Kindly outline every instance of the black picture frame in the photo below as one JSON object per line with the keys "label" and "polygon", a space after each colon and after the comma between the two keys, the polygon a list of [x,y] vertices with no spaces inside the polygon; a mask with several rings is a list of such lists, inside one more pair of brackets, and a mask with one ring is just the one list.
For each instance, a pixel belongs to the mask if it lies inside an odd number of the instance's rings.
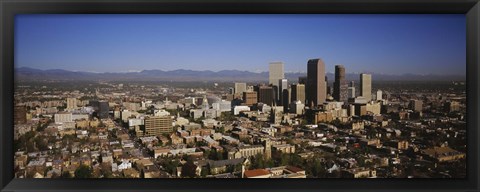
{"label": "black picture frame", "polygon": [[[0,73],[0,124],[0,189],[5,192],[22,191],[33,191],[37,192],[50,191],[251,191],[387,191],[470,191],[480,191],[479,182],[479,143],[480,135],[478,129],[480,113],[479,92],[479,76],[480,12],[480,5],[477,0],[322,0],[250,0],[246,1],[230,0],[141,0],[137,1],[133,0],[0,0],[1,22]],[[139,14],[162,13],[194,14],[257,13],[273,14],[284,13],[293,14],[334,13],[383,14],[404,13],[439,14],[466,14],[467,32],[467,110],[468,142],[467,164],[468,170],[466,179],[320,179],[316,180],[278,179],[257,180],[231,179],[79,179],[52,179],[48,180],[38,179],[13,179],[13,105],[14,59],[14,14],[30,14],[32,13],[95,14],[99,13],[104,14],[126,13]]]}

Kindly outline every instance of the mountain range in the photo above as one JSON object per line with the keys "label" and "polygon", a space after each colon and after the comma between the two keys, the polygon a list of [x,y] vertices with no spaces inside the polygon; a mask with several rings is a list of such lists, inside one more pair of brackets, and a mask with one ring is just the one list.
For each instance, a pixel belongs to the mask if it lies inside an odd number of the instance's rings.
{"label": "mountain range", "polygon": [[[44,80],[83,81],[101,80],[106,81],[192,81],[209,81],[230,82],[234,81],[251,82],[264,82],[268,81],[268,72],[261,72],[259,73],[247,71],[233,70],[224,70],[216,72],[208,70],[202,71],[188,70],[182,69],[169,71],[157,70],[145,70],[138,72],[111,72],[99,73],[87,72],[71,71],[60,69],[54,69],[44,70],[25,67],[15,68],[15,75],[16,81],[40,81]],[[459,75],[437,75],[431,74],[427,75],[407,74],[396,75],[380,74],[372,73],[372,81],[382,80],[383,81],[465,81],[467,77]],[[286,72],[285,77],[291,81],[298,81],[298,77],[306,76],[306,73],[296,72]],[[359,73],[346,73],[346,80],[359,80]],[[334,81],[334,73],[326,73],[329,83]]]}

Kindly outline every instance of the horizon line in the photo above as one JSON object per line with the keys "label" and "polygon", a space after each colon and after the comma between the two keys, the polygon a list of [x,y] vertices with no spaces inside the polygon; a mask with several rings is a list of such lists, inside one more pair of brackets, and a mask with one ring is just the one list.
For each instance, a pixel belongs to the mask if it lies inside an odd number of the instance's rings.
{"label": "horizon line", "polygon": [[[15,70],[23,68],[25,68],[43,71],[56,70],[62,70],[70,72],[75,72],[94,73],[98,74],[107,73],[139,73],[145,71],[158,71],[169,72],[182,70],[202,72],[211,72],[218,73],[224,71],[232,71],[247,72],[259,74],[264,73],[268,73],[269,71],[268,70],[264,71],[253,71],[234,69],[225,69],[216,71],[212,70],[204,70],[186,69],[182,68],[169,70],[157,69],[147,69],[137,70],[117,71],[113,71],[103,72],[93,71],[75,70],[55,68],[56,69],[41,69],[30,67],[22,66],[20,67],[14,67]],[[433,73],[423,74],[410,73],[394,74],[385,73],[371,72],[363,71],[365,72],[348,72],[345,74],[363,74],[361,73],[370,74],[382,75],[395,76],[413,75],[422,76],[459,76],[466,77],[466,73],[464,74],[437,74]],[[285,74],[288,73],[307,73],[307,71],[286,71]],[[327,71],[326,74],[330,73],[331,74],[335,74],[335,72],[333,71]]]}

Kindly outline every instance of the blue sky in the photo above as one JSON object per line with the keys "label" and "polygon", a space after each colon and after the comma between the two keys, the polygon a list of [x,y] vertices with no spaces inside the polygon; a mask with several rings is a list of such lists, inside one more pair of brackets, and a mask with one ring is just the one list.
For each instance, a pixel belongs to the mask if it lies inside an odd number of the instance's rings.
{"label": "blue sky", "polygon": [[326,64],[326,71],[334,72],[334,65],[341,64],[345,66],[347,72],[363,72],[393,74],[411,73],[416,74],[464,75],[466,68],[466,22],[464,14],[438,15],[265,15],[55,15],[17,15],[15,25],[15,66],[43,69],[63,69],[77,71],[104,72],[116,72],[137,71],[148,69],[173,70],[177,69],[210,70],[215,71],[231,69],[259,72],[268,70],[268,63],[272,61],[284,61],[286,71],[305,72],[307,60],[313,58],[322,58]]}

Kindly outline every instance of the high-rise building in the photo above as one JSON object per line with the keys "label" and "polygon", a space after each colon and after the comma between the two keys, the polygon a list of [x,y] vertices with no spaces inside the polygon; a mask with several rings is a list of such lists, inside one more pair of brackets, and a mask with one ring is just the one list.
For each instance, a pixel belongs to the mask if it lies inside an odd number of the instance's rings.
{"label": "high-rise building", "polygon": [[173,131],[172,126],[172,120],[170,116],[147,116],[144,121],[145,127],[145,136],[158,136],[162,134],[163,133],[170,133]]}
{"label": "high-rise building", "polygon": [[312,107],[317,106],[325,102],[326,100],[326,94],[325,71],[325,66],[324,62],[320,59],[311,59],[308,61],[307,68],[307,83],[306,87],[307,93],[307,105]]}
{"label": "high-rise building", "polygon": [[355,98],[356,96],[354,81],[351,81],[348,88],[348,96],[349,100],[351,98]]}
{"label": "high-rise building", "polygon": [[243,100],[245,104],[245,105],[249,106],[253,105],[257,103],[257,92],[253,91],[251,92],[243,92]]}
{"label": "high-rise building", "polygon": [[376,99],[377,101],[382,100],[382,96],[383,92],[381,90],[377,90],[376,95]]}
{"label": "high-rise building", "polygon": [[419,100],[410,100],[409,107],[410,109],[414,111],[421,112],[423,108],[423,101]]}
{"label": "high-rise building", "polygon": [[283,62],[271,62],[269,65],[269,84],[279,86],[279,79],[284,79],[284,66]]}
{"label": "high-rise building", "polygon": [[372,97],[372,78],[371,74],[366,74],[362,73],[361,75],[360,73],[360,96],[364,97],[367,101],[371,101]]}
{"label": "high-rise building", "polygon": [[270,83],[273,87],[275,91],[275,96],[274,94],[275,102],[277,102],[280,100],[280,96],[282,92],[280,88],[280,81],[278,80],[284,79],[284,66],[283,62],[271,62],[269,65],[269,85]]}
{"label": "high-rise building", "polygon": [[287,89],[283,89],[282,94],[282,98],[281,103],[284,108],[285,113],[286,112],[288,111],[290,98],[289,95],[290,97],[289,90]]}
{"label": "high-rise building", "polygon": [[67,98],[67,108],[65,109],[70,110],[77,108],[77,99],[75,98]]}
{"label": "high-rise building", "polygon": [[246,83],[235,83],[234,88],[234,93],[237,94],[242,94],[244,91],[245,93],[247,88]]}
{"label": "high-rise building", "polygon": [[99,104],[98,112],[98,116],[100,119],[104,119],[109,117],[109,105],[108,101],[100,101]]}
{"label": "high-rise building", "polygon": [[274,91],[272,87],[268,86],[257,86],[258,97],[257,95],[258,102],[260,102],[266,104],[270,106],[273,106],[274,102]]}
{"label": "high-rise building", "polygon": [[303,84],[293,84],[291,90],[291,100],[292,102],[297,101],[301,101],[304,105],[305,103],[305,85]]}
{"label": "high-rise building", "polygon": [[[284,90],[288,90],[288,80],[286,79],[279,79],[279,100],[278,105],[285,106],[283,100],[284,102]],[[288,105],[288,102],[287,103]]]}
{"label": "high-rise building", "polygon": [[336,101],[347,102],[348,98],[348,85],[345,79],[345,69],[343,65],[336,65],[335,68],[335,79],[334,86],[333,97]]}

